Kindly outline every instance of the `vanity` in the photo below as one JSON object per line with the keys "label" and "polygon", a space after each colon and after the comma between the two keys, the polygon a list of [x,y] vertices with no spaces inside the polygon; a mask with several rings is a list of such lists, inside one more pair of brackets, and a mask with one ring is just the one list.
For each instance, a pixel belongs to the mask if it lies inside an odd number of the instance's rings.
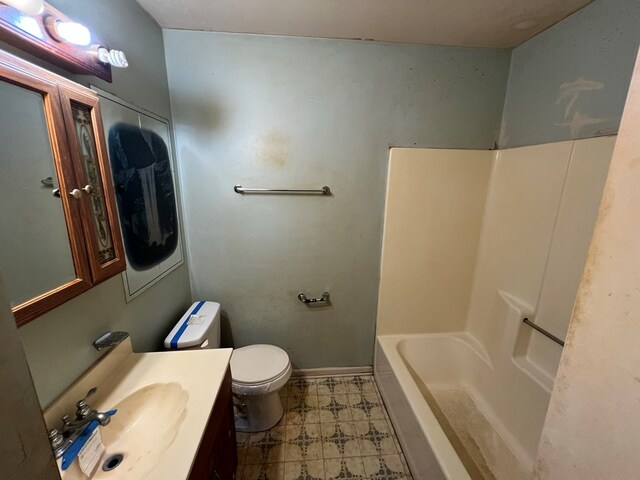
{"label": "vanity", "polygon": [[174,480],[235,479],[237,458],[229,363],[233,349],[220,349],[167,352],[134,353],[128,337],[101,359],[51,404],[43,413],[47,429],[59,428],[64,415],[73,415],[78,400],[84,398],[90,389],[97,387],[96,393],[87,400],[93,409],[103,412],[117,410],[107,425],[98,427],[103,442],[106,448],[91,476],[84,475],[77,460],[66,470],[60,472],[63,480],[86,479],[169,479]]}

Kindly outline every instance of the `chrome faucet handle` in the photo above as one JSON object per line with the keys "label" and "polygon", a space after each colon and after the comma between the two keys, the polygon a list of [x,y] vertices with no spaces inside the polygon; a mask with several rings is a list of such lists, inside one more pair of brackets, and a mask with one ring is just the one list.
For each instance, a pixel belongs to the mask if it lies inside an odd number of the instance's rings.
{"label": "chrome faucet handle", "polygon": [[80,400],[76,403],[77,410],[76,411],[76,416],[79,420],[87,417],[93,412],[92,408],[88,405],[87,400],[96,393],[98,387],[94,387],[89,390],[84,398]]}
{"label": "chrome faucet handle", "polygon": [[64,442],[64,437],[58,429],[54,428],[48,431],[48,433],[51,445],[54,450],[61,446]]}

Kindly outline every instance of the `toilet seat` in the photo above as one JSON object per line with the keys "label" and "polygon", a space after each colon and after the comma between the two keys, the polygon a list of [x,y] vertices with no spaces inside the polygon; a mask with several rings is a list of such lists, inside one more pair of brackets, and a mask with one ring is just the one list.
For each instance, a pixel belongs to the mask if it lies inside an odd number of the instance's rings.
{"label": "toilet seat", "polygon": [[292,369],[289,358],[286,352],[280,348],[272,345],[258,344],[235,349],[232,354],[231,361],[232,387],[233,392],[240,395],[260,395],[275,391],[283,387],[290,377]]}

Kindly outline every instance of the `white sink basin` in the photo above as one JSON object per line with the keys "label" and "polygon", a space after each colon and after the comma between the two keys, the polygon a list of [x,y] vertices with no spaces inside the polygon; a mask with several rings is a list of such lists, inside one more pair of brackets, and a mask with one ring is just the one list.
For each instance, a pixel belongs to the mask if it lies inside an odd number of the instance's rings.
{"label": "white sink basin", "polygon": [[[156,466],[161,456],[174,441],[187,413],[186,407],[189,396],[179,383],[155,383],[144,387],[131,394],[114,406],[117,411],[108,425],[99,428],[106,450],[92,479],[113,479],[117,477],[132,478],[143,478]],[[86,479],[78,466],[78,462],[74,462],[71,467],[62,474],[62,480]],[[114,470],[103,471],[102,466],[105,461],[117,453],[123,456],[122,461]]]}
{"label": "white sink basin", "polygon": [[[60,427],[62,415],[73,415],[78,401],[93,387],[97,387],[97,393],[89,399],[90,406],[102,412],[117,409],[109,424],[99,428],[106,449],[91,479],[126,480],[187,480],[216,398],[228,368],[232,349],[221,349],[139,353],[132,352],[130,339],[128,338],[97,362],[53,402],[43,413],[48,429]],[[66,471],[60,472],[63,480],[85,479],[76,460]],[[102,467],[106,460],[117,454],[123,455],[122,462],[112,471],[103,471]]]}

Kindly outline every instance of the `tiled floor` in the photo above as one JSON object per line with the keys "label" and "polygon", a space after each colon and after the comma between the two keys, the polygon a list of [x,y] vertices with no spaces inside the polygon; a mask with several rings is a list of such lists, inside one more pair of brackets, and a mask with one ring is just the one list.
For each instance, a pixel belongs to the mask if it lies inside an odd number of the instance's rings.
{"label": "tiled floor", "polygon": [[304,377],[292,378],[281,392],[285,413],[280,423],[269,431],[251,434],[238,433],[237,439],[239,462],[237,480],[325,480],[334,479],[411,480],[410,473],[372,376],[335,376],[314,378]]}

